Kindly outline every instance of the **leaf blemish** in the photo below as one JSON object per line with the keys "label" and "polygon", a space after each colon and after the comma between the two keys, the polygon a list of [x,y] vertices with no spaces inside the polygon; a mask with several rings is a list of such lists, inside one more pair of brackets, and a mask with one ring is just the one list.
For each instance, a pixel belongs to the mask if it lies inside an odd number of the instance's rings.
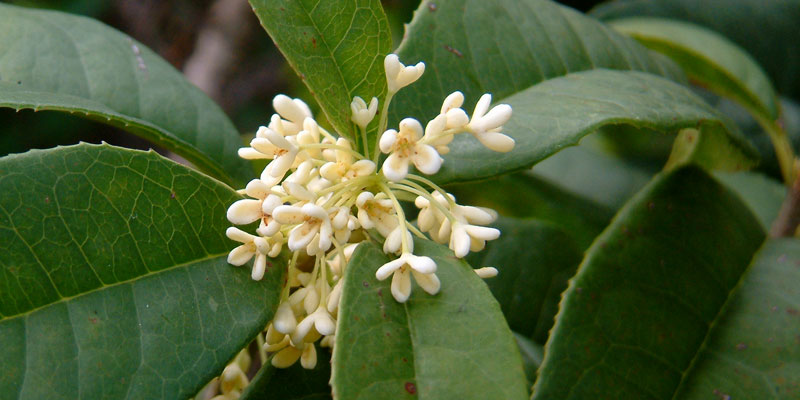
{"label": "leaf blemish", "polygon": [[411,382],[406,382],[404,386],[405,386],[405,389],[408,393],[413,395],[416,394],[416,386]]}
{"label": "leaf blemish", "polygon": [[448,51],[452,53],[458,57],[461,58],[463,57],[463,54],[458,50],[448,45],[444,45],[444,48]]}
{"label": "leaf blemish", "polygon": [[432,2],[428,4],[428,8],[430,12],[435,12],[438,8],[437,4]]}

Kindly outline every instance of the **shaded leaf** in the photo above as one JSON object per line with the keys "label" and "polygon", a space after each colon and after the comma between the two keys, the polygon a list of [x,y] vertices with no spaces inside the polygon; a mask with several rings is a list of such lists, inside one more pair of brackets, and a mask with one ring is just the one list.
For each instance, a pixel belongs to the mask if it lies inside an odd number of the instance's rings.
{"label": "shaded leaf", "polygon": [[217,105],[160,57],[128,36],[94,20],[52,11],[27,9],[0,3],[0,87],[0,106],[17,109],[52,110],[68,112],[122,128],[179,154],[204,171],[228,183],[244,184],[252,175],[248,162],[237,157],[237,150],[241,145],[237,130]]}
{"label": "shaded leaf", "polygon": [[749,271],[727,305],[723,315],[713,329],[712,333],[698,357],[683,389],[676,398],[689,399],[706,399],[713,394],[721,398],[740,399],[756,398],[761,399],[796,399],[800,391],[800,348],[797,335],[800,330],[800,290],[797,284],[800,279],[800,242],[796,239],[777,239],[767,241],[755,257]]}
{"label": "shaded leaf", "polygon": [[707,343],[713,326],[719,323],[728,300],[743,278],[752,257],[766,235],[749,210],[738,198],[699,169],[688,167],[658,176],[623,208],[606,231],[594,243],[565,293],[554,329],[545,349],[545,356],[534,391],[533,399],[617,399],[621,398],[664,399],[683,398],[678,394]]}
{"label": "shaded leaf", "polygon": [[225,237],[227,206],[240,197],[223,184],[155,154],[100,145],[84,144],[0,158],[0,254],[0,346],[5,349],[0,362],[0,391],[19,399],[102,398],[179,398],[193,395],[225,366],[269,321],[277,304],[283,268],[274,265],[260,283],[250,280],[249,268],[235,268],[226,263],[226,254],[235,245]]}
{"label": "shaded leaf", "polygon": [[668,19],[638,17],[611,21],[610,25],[619,31],[635,38],[640,42],[652,49],[668,56],[682,67],[690,78],[718,93],[734,98],[763,120],[775,120],[778,116],[777,98],[769,79],[758,64],[746,52],[723,36],[715,32],[697,25]]}
{"label": "shaded leaf", "polygon": [[739,195],[740,199],[749,207],[761,224],[765,231],[769,231],[773,222],[777,217],[782,204],[786,195],[787,189],[782,183],[774,179],[759,173],[745,171],[734,173],[715,173],[715,177],[722,183],[734,192]]}
{"label": "shaded leaf", "polygon": [[688,0],[618,0],[601,5],[592,11],[592,15],[604,20],[643,16],[672,18],[695,23],[709,28],[723,35],[745,49],[768,73],[778,91],[796,99],[800,97],[800,77],[797,73],[800,68],[800,42],[795,38],[800,37],[800,0],[708,0],[704,1]]}
{"label": "shaded leaf", "polygon": [[397,51],[402,61],[407,63],[426,62],[426,72],[419,81],[399,92],[391,106],[394,123],[407,116],[427,121],[437,114],[445,97],[453,91],[462,91],[466,98],[465,110],[470,110],[482,93],[491,92],[497,101],[543,81],[576,72],[597,68],[644,71],[683,81],[683,73],[666,57],[648,50],[633,40],[573,10],[548,0],[467,0],[445,1],[426,0],[420,5],[406,31],[406,36]]}
{"label": "shaded leaf", "polygon": [[[578,144],[583,137],[606,125],[627,124],[637,127],[672,133],[685,128],[697,128],[705,138],[696,142],[717,144],[713,156],[699,159],[706,167],[720,167],[728,169],[742,169],[754,165],[758,157],[756,152],[732,123],[688,89],[665,79],[641,72],[597,70],[575,73],[543,82],[503,100],[514,108],[514,115],[503,130],[517,141],[516,148],[501,157],[467,134],[457,136],[451,145],[452,151],[447,156],[441,170],[434,178],[441,182],[484,179],[499,174],[529,167],[566,147]],[[693,159],[686,156],[683,161]]]}
{"label": "shaded leaf", "polygon": [[578,246],[572,236],[555,225],[535,220],[521,220],[509,218],[500,218],[492,225],[502,232],[501,237],[488,243],[486,249],[480,252],[470,254],[466,261],[476,268],[486,266],[496,267],[499,271],[498,276],[485,280],[500,306],[511,329],[542,344],[546,341],[561,299],[561,293],[567,288],[567,282],[573,275],[583,256],[582,248]]}
{"label": "shaded leaf", "polygon": [[306,370],[298,362],[286,369],[278,369],[269,364],[264,365],[242,393],[240,400],[278,399],[283,400],[315,400],[332,399],[329,382],[331,373],[330,354],[328,349],[317,348],[317,366],[312,370]]}
{"label": "shaded leaf", "polygon": [[442,283],[441,291],[433,297],[415,286],[409,300],[402,304],[395,301],[390,292],[390,279],[380,282],[375,279],[375,271],[390,259],[374,244],[364,243],[359,246],[347,268],[339,311],[336,341],[333,357],[332,385],[335,399],[373,398],[466,399],[482,399],[491,398],[518,399],[527,397],[526,381],[517,347],[499,308],[484,284],[466,263],[455,258],[449,249],[426,240],[417,240],[415,244],[415,254],[432,257],[438,267],[436,272]]}
{"label": "shaded leaf", "polygon": [[[634,194],[640,190],[649,180],[654,172],[647,169],[636,166],[610,154],[602,148],[601,135],[592,135],[584,138],[579,146],[569,147],[538,163],[533,169],[531,174],[561,187],[564,191],[569,192],[612,210],[617,210]],[[594,240],[595,234],[590,240]],[[606,221],[610,220],[609,216]]]}
{"label": "shaded leaf", "polygon": [[543,357],[543,347],[524,336],[514,332],[514,336],[520,351],[523,361],[524,370],[530,386],[532,386],[536,379],[538,369],[541,364]]}
{"label": "shaded leaf", "polygon": [[337,1],[303,0],[298,1],[282,0],[249,0],[261,23],[288,61],[314,95],[320,106],[337,132],[361,144],[361,138],[351,120],[350,104],[354,96],[361,96],[367,103],[374,95],[382,100],[386,90],[386,83],[383,64],[384,57],[391,51],[391,34],[386,17],[379,0],[343,0]]}
{"label": "shaded leaf", "polygon": [[[587,248],[598,234],[604,229],[613,215],[613,210],[595,202],[572,193],[529,172],[501,176],[492,180],[453,186],[447,190],[456,195],[459,203],[492,208],[501,215],[520,218],[534,218],[541,221],[546,221],[569,232],[581,249]],[[483,257],[484,252],[472,253],[476,257]],[[508,236],[502,235],[500,241]]]}

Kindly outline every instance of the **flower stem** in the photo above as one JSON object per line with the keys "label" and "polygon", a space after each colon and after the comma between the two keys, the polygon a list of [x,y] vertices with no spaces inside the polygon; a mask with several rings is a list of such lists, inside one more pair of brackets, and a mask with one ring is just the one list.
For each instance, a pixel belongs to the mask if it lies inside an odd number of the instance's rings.
{"label": "flower stem", "polygon": [[388,108],[394,93],[388,92],[384,101],[380,116],[376,141],[374,149],[374,153],[372,156],[372,161],[377,164],[379,159],[380,151],[379,143],[380,141],[380,135],[386,130],[388,122]]}

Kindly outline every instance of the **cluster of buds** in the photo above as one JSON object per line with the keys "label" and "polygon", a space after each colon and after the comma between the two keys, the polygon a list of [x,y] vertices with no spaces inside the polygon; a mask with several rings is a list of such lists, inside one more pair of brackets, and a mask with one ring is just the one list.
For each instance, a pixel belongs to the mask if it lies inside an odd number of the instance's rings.
{"label": "cluster of buds", "polygon": [[[412,163],[421,174],[431,175],[439,171],[454,135],[468,132],[490,149],[505,153],[513,148],[514,140],[500,132],[511,115],[511,107],[502,103],[490,109],[491,95],[483,94],[470,117],[461,107],[464,101],[463,93],[454,92],[444,100],[440,113],[424,127],[414,118],[403,119],[396,130],[387,128],[388,105],[396,91],[418,80],[426,65],[404,66],[393,53],[384,59],[388,91],[379,116],[378,129],[382,134],[371,153],[366,138],[367,127],[378,115],[378,99],[373,97],[369,103],[356,96],[351,103],[352,120],[363,138],[364,149],[355,149],[350,140],[330,133],[315,121],[308,106],[300,100],[279,95],[272,100],[275,112],[268,125],[259,128],[249,147],[241,148],[238,155],[246,159],[271,159],[259,179],[252,180],[242,192],[250,198],[237,201],[228,209],[227,218],[235,225],[259,224],[254,235],[234,227],[228,228],[227,237],[242,244],[230,252],[228,262],[239,267],[254,258],[251,278],[261,280],[267,267],[267,257],[277,257],[286,246],[292,253],[288,268],[288,281],[282,292],[280,305],[267,329],[264,347],[272,355],[272,365],[287,368],[299,359],[303,367],[311,369],[317,364],[315,342],[321,339],[321,346],[333,346],[339,302],[347,265],[358,243],[367,240],[383,241],[383,252],[397,257],[376,270],[377,280],[391,279],[391,293],[397,302],[405,302],[411,294],[411,276],[426,293],[436,295],[441,285],[436,273],[437,265],[430,257],[413,254],[413,235],[449,245],[458,258],[483,248],[486,242],[499,236],[499,230],[485,226],[494,221],[496,213],[489,209],[458,205],[454,197],[423,176],[408,172]],[[420,210],[417,229],[405,216],[399,199],[417,199],[413,202]],[[493,276],[498,272],[493,268],[476,269],[480,277]],[[378,169],[382,153],[388,155]]]}

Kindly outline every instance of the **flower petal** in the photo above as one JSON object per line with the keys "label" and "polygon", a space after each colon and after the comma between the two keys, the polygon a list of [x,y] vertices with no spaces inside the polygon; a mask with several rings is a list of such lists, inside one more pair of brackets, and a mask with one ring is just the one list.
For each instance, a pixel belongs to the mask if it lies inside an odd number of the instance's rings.
{"label": "flower petal", "polygon": [[382,134],[379,140],[379,147],[382,152],[387,154],[391,151],[395,144],[397,140],[397,131],[393,129],[389,129]]}
{"label": "flower petal", "polygon": [[396,301],[403,303],[407,301],[409,297],[411,292],[411,288],[410,273],[407,271],[399,270],[394,273],[391,284],[391,292]]}
{"label": "flower petal", "polygon": [[238,225],[245,225],[256,221],[262,217],[261,201],[253,199],[243,199],[235,202],[227,209],[227,219],[232,223]]}
{"label": "flower petal", "polygon": [[420,273],[426,274],[433,273],[437,270],[437,266],[435,262],[429,257],[425,256],[418,256],[408,253],[404,254],[406,263],[408,263],[412,269]]}
{"label": "flower petal", "polygon": [[388,262],[383,265],[377,270],[375,275],[377,279],[381,281],[387,278],[399,268],[406,264],[406,260],[402,258],[399,258]]}
{"label": "flower petal", "polygon": [[306,216],[301,207],[284,205],[280,205],[274,209],[272,215],[275,220],[282,224],[296,224],[300,223],[304,221]]}
{"label": "flower petal", "polygon": [[401,157],[396,153],[392,153],[384,162],[382,166],[383,173],[390,181],[399,181],[407,177],[409,160],[405,157]]}
{"label": "flower petal", "polygon": [[241,245],[233,249],[229,254],[227,258],[228,263],[236,266],[240,266],[245,264],[252,258],[255,253],[253,246],[245,245]]}
{"label": "flower petal", "polygon": [[418,285],[429,294],[434,295],[440,290],[441,286],[440,280],[438,278],[434,273],[427,274],[423,274],[416,271],[412,269],[412,273]]}
{"label": "flower petal", "polygon": [[418,170],[428,175],[432,175],[439,171],[443,162],[443,160],[432,146],[423,144],[417,144],[414,149],[415,153],[413,159],[414,164]]}

